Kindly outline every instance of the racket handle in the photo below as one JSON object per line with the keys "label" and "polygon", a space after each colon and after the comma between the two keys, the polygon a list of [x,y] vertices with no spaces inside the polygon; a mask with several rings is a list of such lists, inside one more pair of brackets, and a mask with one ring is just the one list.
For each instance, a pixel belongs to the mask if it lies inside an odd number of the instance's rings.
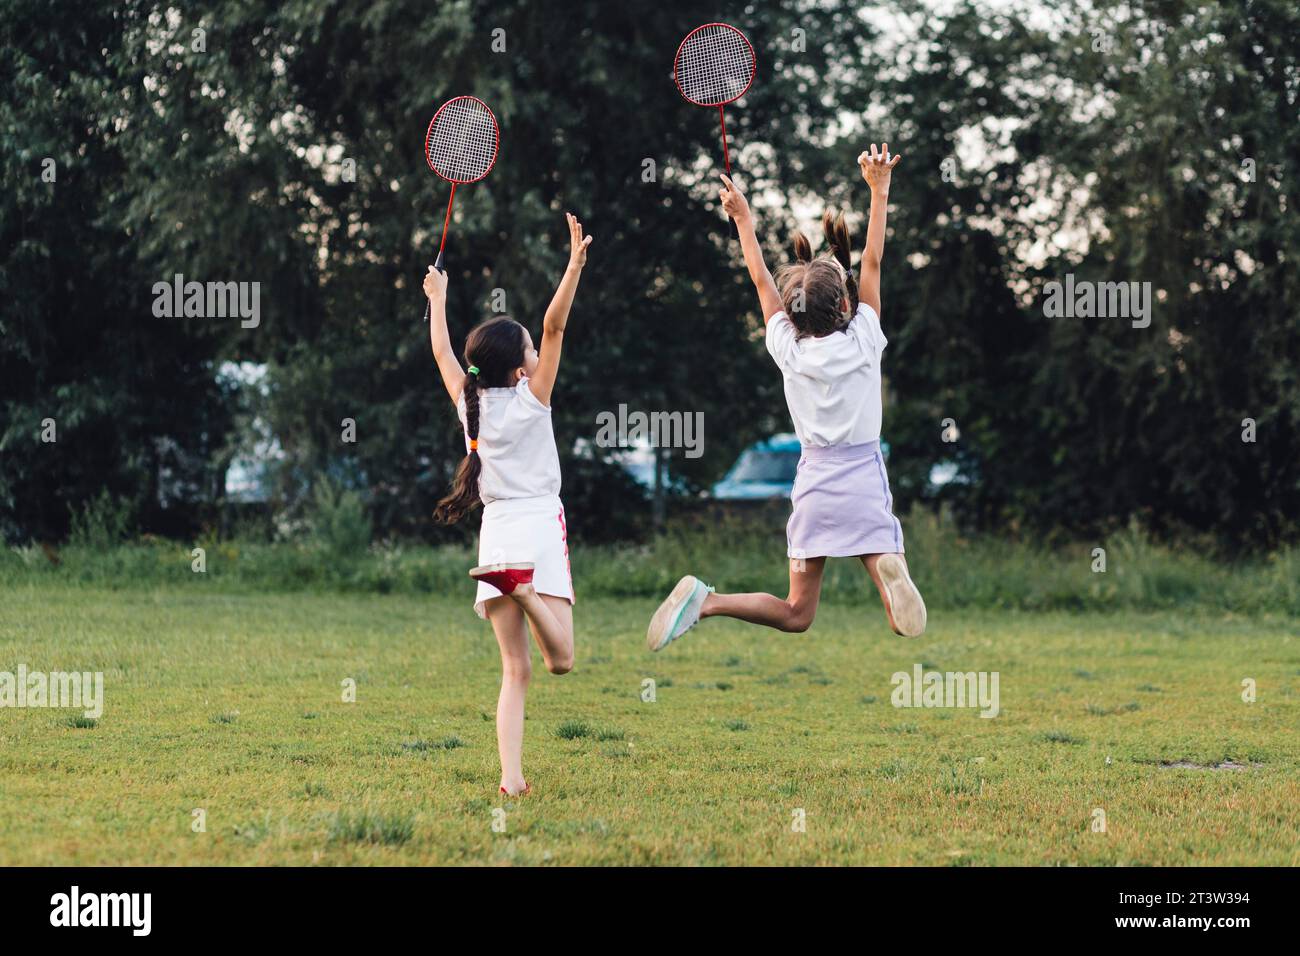
{"label": "racket handle", "polygon": [[431,314],[431,307],[429,302],[426,297],[426,306],[423,321],[425,325],[429,325]]}

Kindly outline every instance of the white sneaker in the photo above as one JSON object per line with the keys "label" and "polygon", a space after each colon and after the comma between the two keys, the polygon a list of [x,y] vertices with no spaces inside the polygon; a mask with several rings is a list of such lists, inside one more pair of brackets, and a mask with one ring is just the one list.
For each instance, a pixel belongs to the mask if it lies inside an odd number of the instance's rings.
{"label": "white sneaker", "polygon": [[891,628],[899,635],[910,637],[920,636],[924,632],[927,621],[927,612],[924,602],[909,573],[906,562],[901,554],[884,554],[878,559],[877,568],[887,598],[885,608]]}
{"label": "white sneaker", "polygon": [[698,622],[704,599],[715,590],[692,575],[687,575],[680,580],[668,597],[659,607],[652,618],[647,633],[647,645],[650,651],[658,651],[683,634]]}

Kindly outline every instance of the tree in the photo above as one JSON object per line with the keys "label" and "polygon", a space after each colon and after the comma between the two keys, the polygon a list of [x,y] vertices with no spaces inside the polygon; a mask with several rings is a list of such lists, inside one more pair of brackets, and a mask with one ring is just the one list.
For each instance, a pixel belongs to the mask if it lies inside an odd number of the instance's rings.
{"label": "tree", "polygon": [[[0,527],[7,538],[60,536],[74,507],[106,488],[137,505],[141,528],[184,533],[216,513],[235,420],[251,410],[218,373],[223,361],[267,363],[268,397],[255,407],[284,447],[278,505],[292,513],[322,476],[363,490],[377,532],[434,535],[429,516],[462,452],[457,420],[436,384],[417,282],[434,255],[448,189],[422,161],[423,131],[439,102],[468,91],[491,103],[503,128],[500,161],[487,180],[460,190],[447,256],[453,339],[500,306],[535,330],[564,263],[562,211],[578,211],[595,237],[556,391],[555,417],[574,532],[589,537],[635,535],[649,515],[626,476],[607,462],[573,453],[604,410],[705,412],[705,456],[671,461],[691,489],[707,486],[752,439],[789,428],[778,376],[761,348],[761,317],[715,197],[721,158],[716,112],[684,103],[670,79],[678,40],[711,14],[685,2],[638,4],[394,0],[363,5],[219,1],[198,12],[135,0],[52,27],[44,4],[3,0],[4,162],[0,262]],[[867,198],[853,159],[866,142],[888,140],[905,158],[895,179],[884,280],[886,435],[899,504],[948,499],[970,527],[1095,535],[1135,517],[1170,533],[1187,529],[1258,547],[1293,537],[1300,506],[1300,396],[1294,196],[1300,15],[1284,0],[1200,4],[1048,2],[994,9],[969,1],[941,11],[912,1],[884,10],[850,4],[776,0],[733,15],[758,50],[759,79],[727,117],[738,181],[750,192],[773,265],[786,260],[788,232],[829,204],[849,210],[860,241]],[[1083,282],[1149,282],[1158,298],[1144,329],[1122,320],[1048,318],[1043,290],[1068,274]],[[260,320],[154,316],[152,287],[175,276],[260,288]],[[952,458],[969,480],[935,491],[930,467]],[[41,421],[53,417],[60,442],[40,442]]]}

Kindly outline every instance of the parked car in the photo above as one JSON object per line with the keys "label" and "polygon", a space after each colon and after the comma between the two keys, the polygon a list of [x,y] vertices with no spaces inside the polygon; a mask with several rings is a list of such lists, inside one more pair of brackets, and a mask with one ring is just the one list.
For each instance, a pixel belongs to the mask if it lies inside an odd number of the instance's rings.
{"label": "parked car", "polygon": [[744,450],[724,477],[712,487],[712,497],[719,500],[756,500],[776,498],[789,498],[794,482],[797,467],[801,454],[801,447],[795,435],[786,433],[775,435],[755,443]]}
{"label": "parked car", "polygon": [[[757,442],[745,449],[725,476],[713,486],[711,496],[718,500],[757,500],[777,498],[789,498],[792,492],[798,464],[801,456],[801,446],[795,434],[781,433]],[[883,456],[888,459],[890,449],[887,441],[881,440],[880,444]]]}

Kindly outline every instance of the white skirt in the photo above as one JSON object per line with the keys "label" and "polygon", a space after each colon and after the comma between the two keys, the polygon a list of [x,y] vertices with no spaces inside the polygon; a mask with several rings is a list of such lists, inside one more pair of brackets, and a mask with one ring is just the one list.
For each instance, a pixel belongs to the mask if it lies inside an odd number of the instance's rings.
{"label": "white skirt", "polygon": [[[533,584],[538,593],[561,597],[575,603],[569,560],[566,519],[562,502],[558,496],[537,497],[496,500],[484,506],[479,540],[478,563],[482,565],[505,563],[530,562],[535,565]],[[474,609],[480,618],[486,618],[485,602],[502,595],[498,589],[484,582],[478,582]]]}

